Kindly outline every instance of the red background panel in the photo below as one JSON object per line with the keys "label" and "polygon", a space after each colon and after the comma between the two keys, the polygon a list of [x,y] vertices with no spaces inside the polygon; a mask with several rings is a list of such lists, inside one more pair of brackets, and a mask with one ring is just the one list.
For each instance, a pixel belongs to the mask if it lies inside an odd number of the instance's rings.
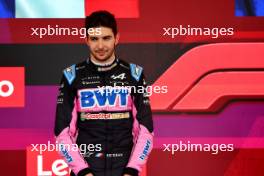
{"label": "red background panel", "polygon": [[[58,161],[64,159],[59,155],[58,151],[54,150],[54,148],[50,147],[51,150],[49,151],[45,151],[40,154],[40,151],[36,151],[36,149],[32,147],[27,147],[26,156],[26,165],[27,175],[25,176],[37,176],[38,174],[38,170],[45,172],[51,172],[52,174],[52,176],[56,176],[53,171],[52,168],[53,164],[54,166],[57,164],[54,164],[56,161],[61,163],[63,161]],[[70,174],[69,175],[70,172],[69,167],[65,168],[64,166],[64,169],[59,169],[60,171],[58,172],[64,172],[68,174],[64,176],[69,176]],[[147,172],[147,167],[144,167],[142,173],[141,172],[140,176],[146,176]],[[57,167],[61,166],[58,163]],[[38,150],[40,150],[39,146],[38,148],[37,146]],[[15,161],[16,160],[12,161],[15,162]],[[20,176],[22,175],[20,174],[19,174]]]}
{"label": "red background panel", "polygon": [[0,158],[1,173],[0,175],[3,176],[15,175],[20,176],[26,176],[26,151],[24,150],[0,150],[0,152],[1,160]]}
{"label": "red background panel", "polygon": [[[193,87],[197,82],[205,76],[213,72],[228,71],[238,71],[245,70],[250,71],[259,70],[264,68],[264,64],[263,59],[261,54],[264,48],[264,43],[223,43],[219,44],[215,44],[203,45],[192,49],[187,52],[182,56],[161,75],[158,79],[152,86],[158,86],[168,85],[168,93],[164,94],[154,94],[150,97],[151,101],[152,108],[156,111],[172,111],[176,109],[172,109]],[[174,76],[179,74],[180,72],[182,76]]]}
{"label": "red background panel", "polygon": [[[173,155],[167,152],[163,152],[159,149],[154,149],[151,155],[147,164],[147,170],[149,176],[160,176],[165,175],[172,176],[176,175],[183,176],[203,176],[207,175],[222,176],[263,176],[264,174],[263,165],[264,167],[264,149],[237,149],[232,152],[223,152],[217,155],[213,155],[207,152],[178,152]],[[1,150],[0,154],[2,158],[0,161],[1,168],[1,175],[13,175],[26,176],[26,150],[19,150],[13,151]]]}
{"label": "red background panel", "polygon": [[193,112],[213,112],[221,109],[230,101],[236,99],[264,99],[264,71],[226,71],[221,72],[214,72],[205,76],[198,83],[194,85],[188,93],[172,108],[178,111]]}

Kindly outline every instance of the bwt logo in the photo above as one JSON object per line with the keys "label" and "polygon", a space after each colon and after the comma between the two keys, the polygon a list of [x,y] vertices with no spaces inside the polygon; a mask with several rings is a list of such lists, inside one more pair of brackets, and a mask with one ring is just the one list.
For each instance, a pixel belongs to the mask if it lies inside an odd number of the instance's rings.
{"label": "bwt logo", "polygon": [[25,82],[24,79],[25,79],[24,72],[25,72],[23,67],[0,67],[0,107],[24,107]]}
{"label": "bwt logo", "polygon": [[114,107],[118,106],[119,107],[126,107],[128,104],[128,95],[129,95],[128,91],[121,91],[123,90],[118,91],[114,91],[114,90],[109,93],[109,92],[104,90],[98,89],[85,89],[79,91],[79,96],[81,108],[85,108],[102,107],[110,106]]}
{"label": "bwt logo", "polygon": [[144,148],[142,155],[140,157],[141,160],[144,160],[147,156],[149,152],[151,146],[151,142],[148,140],[147,139],[146,146]]}

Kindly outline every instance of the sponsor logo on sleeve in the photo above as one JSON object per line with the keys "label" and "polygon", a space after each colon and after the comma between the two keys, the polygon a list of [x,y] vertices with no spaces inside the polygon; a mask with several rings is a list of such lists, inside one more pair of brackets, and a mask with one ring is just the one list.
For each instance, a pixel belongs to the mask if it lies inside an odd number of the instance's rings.
{"label": "sponsor logo on sleeve", "polygon": [[147,140],[146,144],[140,157],[141,160],[145,160],[146,156],[147,157],[150,150],[151,145],[151,141]]}

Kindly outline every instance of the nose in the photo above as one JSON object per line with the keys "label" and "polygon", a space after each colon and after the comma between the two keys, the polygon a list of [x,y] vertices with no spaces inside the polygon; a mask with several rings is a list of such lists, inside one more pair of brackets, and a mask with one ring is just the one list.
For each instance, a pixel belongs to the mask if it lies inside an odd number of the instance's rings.
{"label": "nose", "polygon": [[98,48],[101,49],[103,48],[103,41],[100,39],[98,42]]}

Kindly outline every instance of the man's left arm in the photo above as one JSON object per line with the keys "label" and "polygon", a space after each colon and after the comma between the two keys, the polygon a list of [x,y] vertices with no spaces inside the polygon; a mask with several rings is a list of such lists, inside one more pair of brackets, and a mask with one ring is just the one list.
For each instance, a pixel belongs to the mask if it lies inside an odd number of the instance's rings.
{"label": "man's left arm", "polygon": [[[145,79],[143,73],[142,73],[138,79],[137,92],[133,97],[134,101],[134,106],[133,108],[134,114],[138,123],[136,126],[137,134],[128,164],[124,171],[124,175],[127,174],[133,176],[138,176],[146,162],[149,155],[152,149],[153,145],[153,125],[152,114],[150,104],[147,90],[146,92],[146,87],[147,87]],[[139,89],[143,90],[140,88],[144,88],[144,92],[139,93]]]}

